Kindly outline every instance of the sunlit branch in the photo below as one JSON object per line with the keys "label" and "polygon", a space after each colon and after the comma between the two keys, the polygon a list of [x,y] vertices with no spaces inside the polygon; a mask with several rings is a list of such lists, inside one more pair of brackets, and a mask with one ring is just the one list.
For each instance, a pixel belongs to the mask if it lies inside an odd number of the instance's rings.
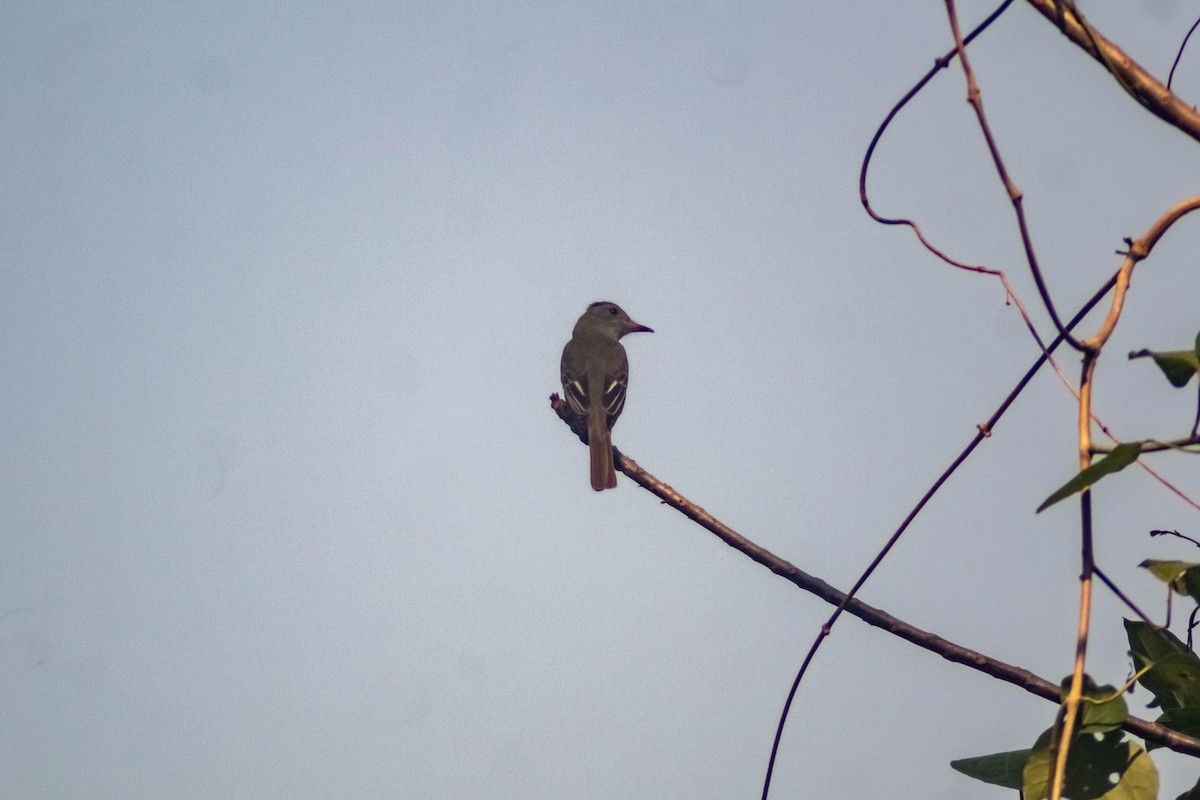
{"label": "sunlit branch", "polygon": [[1058,28],[1067,38],[1102,64],[1125,90],[1150,112],[1200,142],[1200,114],[1189,104],[1184,102],[1116,45],[1111,42],[1086,21],[1080,18],[1072,6],[1059,0],[1025,0],[1035,9]]}

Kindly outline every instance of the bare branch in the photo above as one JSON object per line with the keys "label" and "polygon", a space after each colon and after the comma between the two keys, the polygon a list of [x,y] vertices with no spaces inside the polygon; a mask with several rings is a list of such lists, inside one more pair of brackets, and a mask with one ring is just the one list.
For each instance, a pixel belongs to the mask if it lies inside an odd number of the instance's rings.
{"label": "bare branch", "polygon": [[1029,4],[1051,22],[1070,40],[1106,67],[1122,87],[1150,112],[1200,142],[1200,113],[1180,99],[1117,46],[1107,39],[1078,15],[1073,3],[1067,4],[1059,0],[1026,0]]}
{"label": "bare branch", "polygon": [[1133,269],[1138,262],[1147,258],[1161,237],[1182,217],[1200,208],[1200,195],[1182,200],[1166,212],[1156,221],[1142,238],[1131,242],[1119,271],[1116,287],[1111,305],[1105,320],[1095,335],[1081,343],[1084,348],[1090,350],[1098,350],[1109,338],[1120,316]]}
{"label": "bare branch", "polygon": [[[961,664],[1022,688],[1032,694],[1057,703],[1060,698],[1059,686],[1022,668],[1002,662],[918,628],[856,599],[847,599],[847,595],[747,539],[641,467],[632,458],[617,452],[616,467],[641,486],[745,555],[801,588],[836,606],[845,602],[847,611],[865,622],[939,655],[952,662]],[[1200,757],[1200,741],[1151,722],[1132,717],[1123,726],[1131,733],[1176,751]],[[569,425],[565,405],[557,395],[551,395],[551,406]]]}
{"label": "bare branch", "polygon": [[1023,193],[1011,178],[1007,170],[997,144],[987,121],[980,92],[966,50],[966,42],[961,35],[953,0],[946,0],[947,12],[959,59],[967,84],[967,99],[975,113],[995,168],[1013,207],[1027,261],[1045,307],[1057,331],[1075,348],[1079,350],[1079,344],[1064,328],[1043,277],[1028,227],[1023,205]]}
{"label": "bare branch", "polygon": [[[748,540],[642,468],[632,459],[616,451],[616,467],[641,486],[739,551],[794,584],[872,625],[946,658],[1015,685],[1052,702],[1060,702],[1058,686],[1023,669],[991,658],[908,624],[837,589]],[[970,443],[906,518],[889,540],[892,545],[945,480],[992,431],[997,423],[1061,341],[1057,338],[1035,361],[989,419],[981,425]],[[1200,757],[1200,741],[1147,721],[1131,717],[1124,726],[1130,733],[1177,751]],[[1067,325],[1074,327],[1111,290],[1117,279],[1114,274],[1077,313]],[[555,394],[550,396],[551,409],[578,435],[577,422],[561,399]],[[836,618],[836,612],[813,645],[819,643]],[[856,584],[856,590],[870,573],[868,569]]]}

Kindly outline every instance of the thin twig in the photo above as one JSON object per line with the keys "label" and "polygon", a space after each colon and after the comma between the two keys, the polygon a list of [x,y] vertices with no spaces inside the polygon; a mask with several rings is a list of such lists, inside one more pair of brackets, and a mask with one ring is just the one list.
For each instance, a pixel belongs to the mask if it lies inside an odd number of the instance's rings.
{"label": "thin twig", "polygon": [[1158,536],[1174,536],[1189,542],[1199,547],[1200,547],[1200,540],[1185,535],[1175,530],[1151,530],[1149,534],[1152,538]]}
{"label": "thin twig", "polygon": [[1196,510],[1200,512],[1200,503],[1194,500],[1160,475],[1152,468],[1140,459],[1137,464],[1163,486]]}
{"label": "thin twig", "polygon": [[[867,191],[867,176],[874,152],[884,133],[898,114],[932,79],[939,71],[946,69],[957,55],[957,47],[935,60],[934,65],[891,109],[877,129],[868,146],[860,169],[859,182],[860,201],[866,211],[875,221],[885,225],[900,225],[909,227],[928,251],[948,264],[960,269],[988,274],[1004,276],[999,270],[980,265],[969,264],[952,258],[936,247],[926,238],[918,224],[911,219],[886,217],[873,210]],[[968,44],[996,20],[1011,4],[1013,0],[1005,0],[965,38],[964,42]],[[1014,296],[1005,281],[1006,296]]]}
{"label": "thin twig", "polygon": [[[970,264],[953,258],[934,245],[925,235],[917,222],[907,218],[894,218],[883,216],[873,208],[867,189],[867,178],[875,150],[883,135],[898,114],[932,79],[939,71],[946,69],[959,52],[956,46],[937,59],[933,67],[893,106],[875,131],[865,153],[860,169],[859,182],[860,201],[868,215],[878,223],[886,225],[897,225],[909,227],[922,245],[931,253],[946,263],[956,268],[994,276],[1001,282],[1006,299],[1015,305],[1023,321],[1039,348],[1044,352],[1046,347],[1022,301],[1012,287],[1006,275],[1002,270],[977,264]],[[963,39],[963,45],[969,44],[994,22],[1011,4],[1013,0],[1005,0]],[[1055,361],[1051,360],[1051,366],[1069,391],[1074,389]]]}
{"label": "thin twig", "polygon": [[1125,595],[1107,575],[1101,570],[1099,566],[1094,566],[1094,574],[1132,611],[1147,624],[1154,625],[1153,621],[1129,598]]}
{"label": "thin twig", "polygon": [[1023,194],[1009,175],[987,120],[978,86],[967,54],[965,41],[961,35],[953,0],[945,0],[949,19],[960,63],[967,85],[967,99],[977,118],[995,168],[1013,207],[1027,262],[1043,303],[1058,333],[1064,335],[1066,341],[1074,348],[1080,349],[1079,344],[1065,330],[1051,297],[1036,255],[1023,207]]}
{"label": "thin twig", "polygon": [[1197,413],[1191,434],[1194,438],[1200,431],[1200,380],[1198,380],[1198,392]]}
{"label": "thin twig", "polygon": [[1181,59],[1183,53],[1192,34],[1200,24],[1200,17],[1196,22],[1192,25],[1182,42],[1176,55],[1168,75],[1167,88],[1170,89],[1172,84],[1175,71]]}

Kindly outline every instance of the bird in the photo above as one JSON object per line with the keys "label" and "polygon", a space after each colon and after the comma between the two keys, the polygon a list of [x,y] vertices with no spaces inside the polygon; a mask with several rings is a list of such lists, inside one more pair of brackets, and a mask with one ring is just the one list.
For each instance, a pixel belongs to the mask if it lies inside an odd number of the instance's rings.
{"label": "bird", "polygon": [[617,486],[610,435],[611,429],[624,409],[628,379],[628,362],[626,352],[619,340],[627,334],[635,332],[654,332],[651,328],[633,321],[621,307],[611,301],[598,301],[590,304],[574,326],[572,336],[563,349],[560,365],[561,381],[567,403],[572,412],[586,422],[590,457],[590,476],[592,488],[597,492]]}

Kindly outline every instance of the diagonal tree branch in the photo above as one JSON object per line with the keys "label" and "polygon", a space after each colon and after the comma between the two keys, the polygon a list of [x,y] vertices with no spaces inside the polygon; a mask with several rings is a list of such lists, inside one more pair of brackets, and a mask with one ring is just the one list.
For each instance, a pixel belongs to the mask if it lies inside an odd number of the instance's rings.
{"label": "diagonal tree branch", "polygon": [[[615,460],[617,468],[641,486],[745,555],[801,588],[835,606],[847,601],[844,593],[749,540],[645,470],[631,458],[617,451]],[[951,662],[961,664],[1022,688],[1033,694],[1055,703],[1062,699],[1057,685],[1025,669],[1005,663],[916,627],[853,597],[846,605],[846,611],[867,623],[939,655]],[[1200,741],[1149,721],[1130,717],[1123,727],[1132,734],[1179,752],[1200,757]],[[551,396],[551,406],[563,421],[573,427],[571,415],[564,402],[556,394]]]}
{"label": "diagonal tree branch", "polygon": [[1070,40],[1102,64],[1128,93],[1150,112],[1200,142],[1200,113],[1183,101],[1121,49],[1106,38],[1077,13],[1074,3],[1061,0],[1026,0],[1030,5],[1052,23]]}

